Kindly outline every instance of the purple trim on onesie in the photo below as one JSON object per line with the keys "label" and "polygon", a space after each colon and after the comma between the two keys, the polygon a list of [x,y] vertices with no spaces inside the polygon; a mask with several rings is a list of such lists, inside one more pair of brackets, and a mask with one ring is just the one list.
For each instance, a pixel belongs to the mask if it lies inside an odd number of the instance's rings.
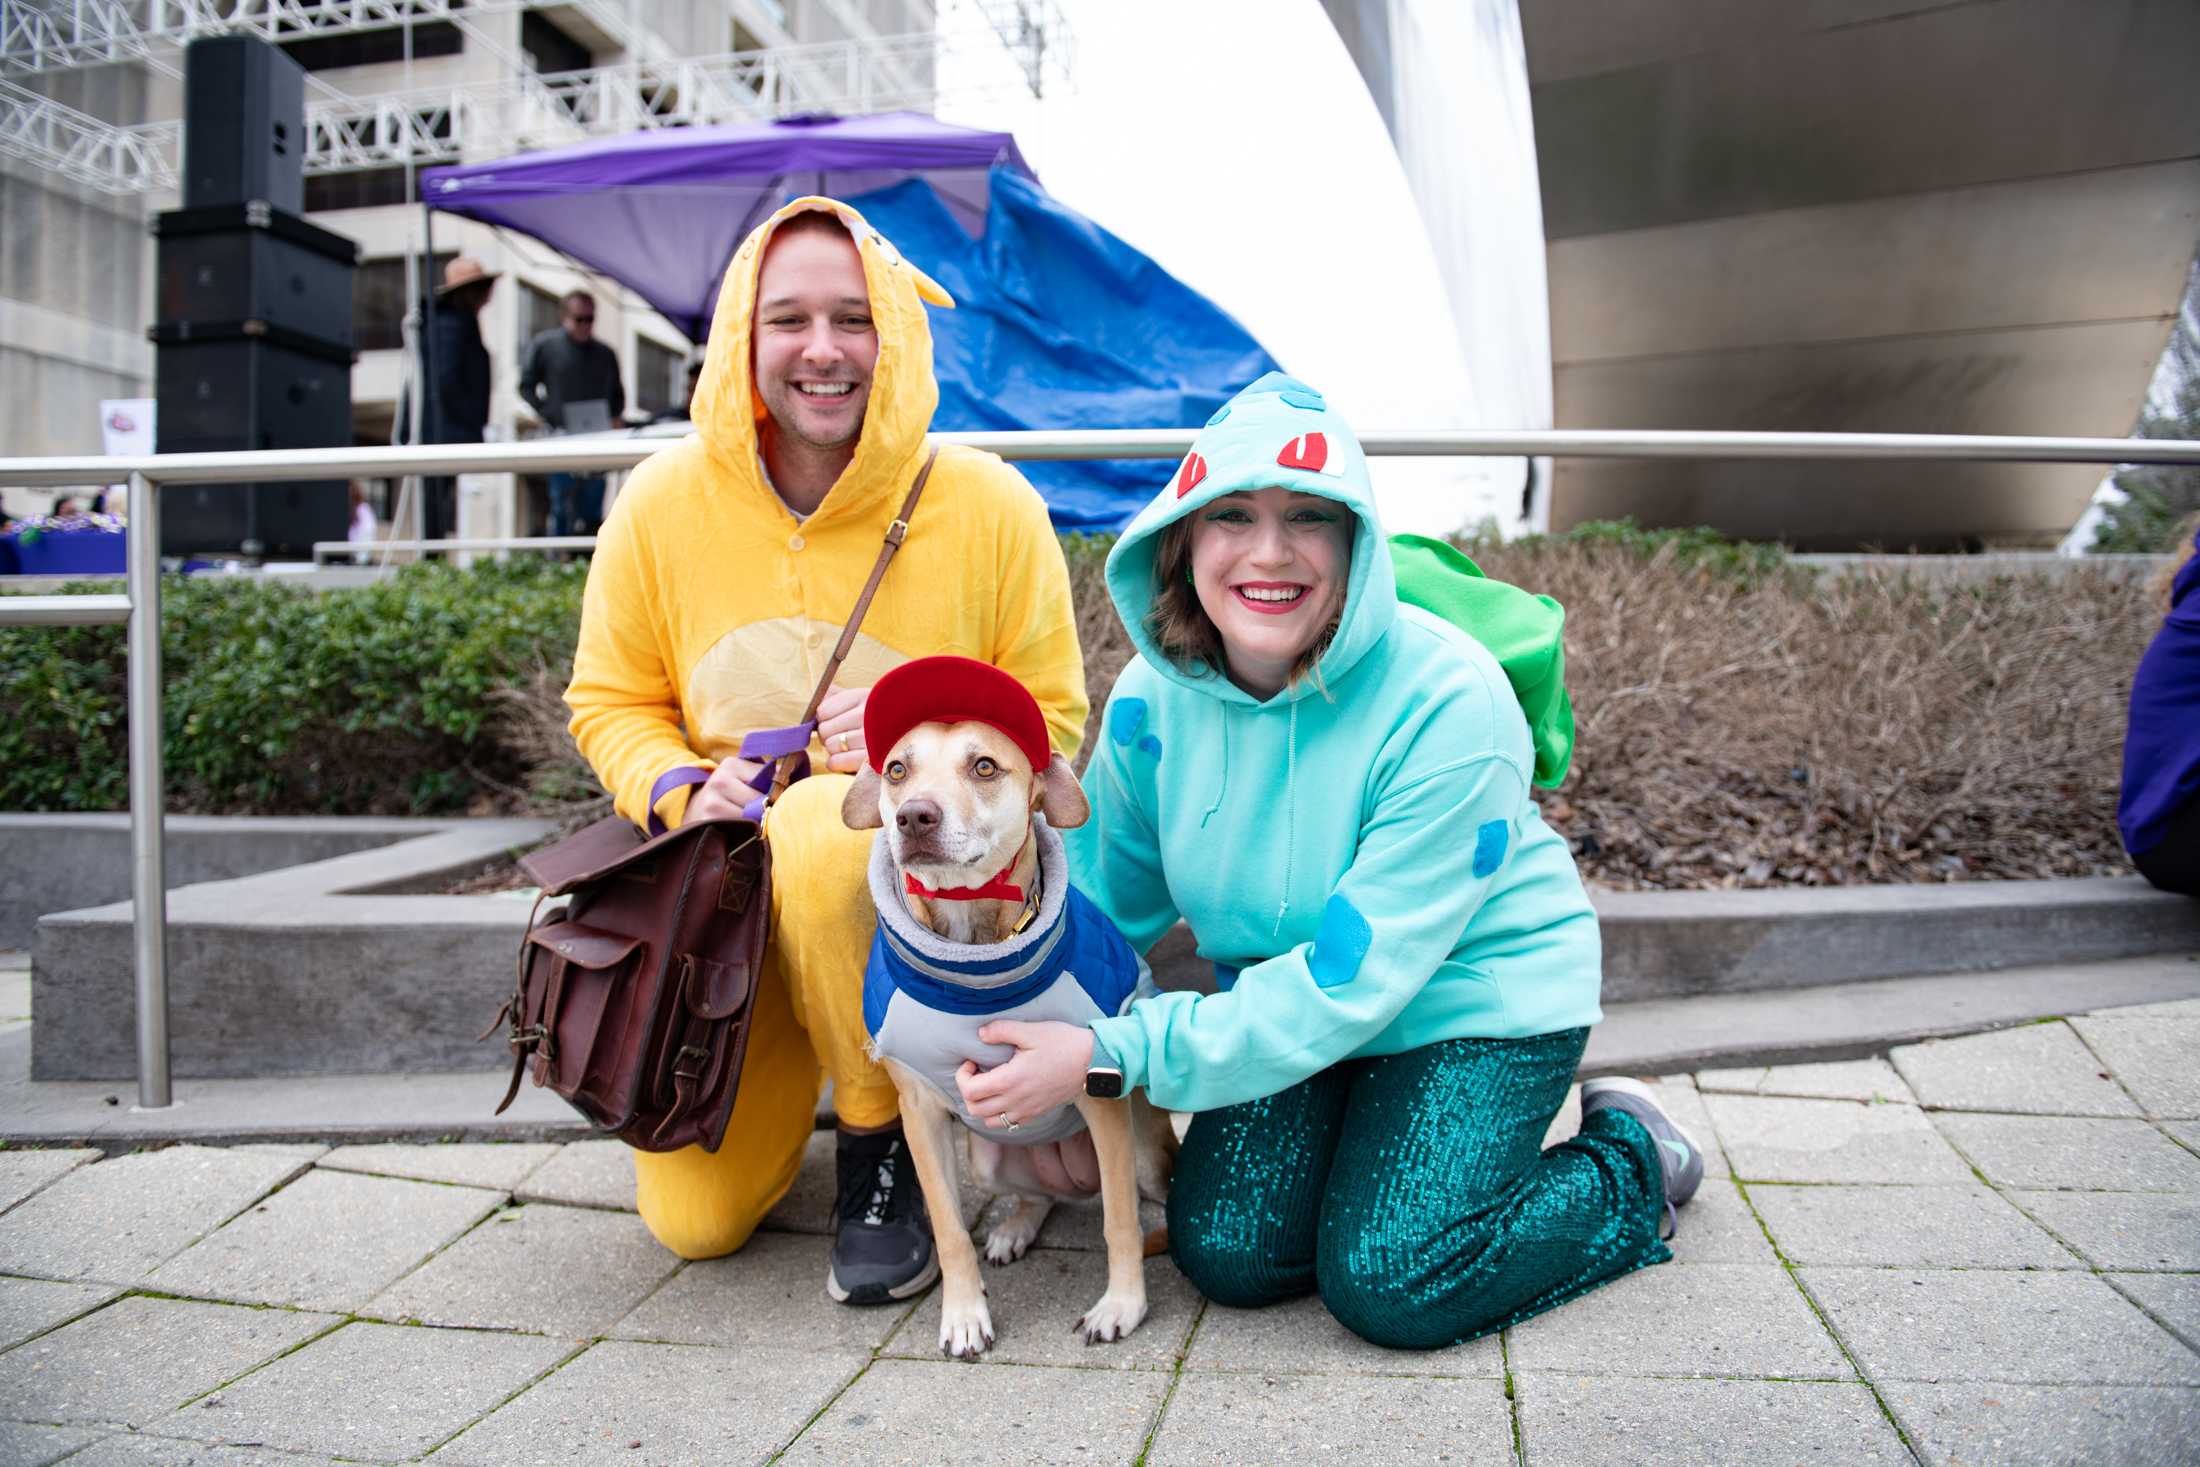
{"label": "purple trim on onesie", "polygon": [[763,782],[761,791],[742,811],[743,818],[758,823],[762,821],[776,762],[782,758],[790,759],[788,785],[801,780],[811,772],[807,749],[817,726],[813,721],[780,728],[756,730],[745,736],[737,752],[739,758],[759,760],[763,766],[758,776]]}
{"label": "purple trim on onesie", "polygon": [[646,832],[651,838],[666,833],[666,828],[656,811],[656,804],[673,789],[706,783],[711,776],[711,771],[695,766],[671,769],[659,776],[652,787],[648,802]]}

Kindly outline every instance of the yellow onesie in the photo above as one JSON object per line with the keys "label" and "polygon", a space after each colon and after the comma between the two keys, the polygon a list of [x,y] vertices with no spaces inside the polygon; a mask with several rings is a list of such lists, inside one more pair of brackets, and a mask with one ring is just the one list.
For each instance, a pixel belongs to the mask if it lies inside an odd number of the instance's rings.
{"label": "yellow onesie", "polygon": [[[811,197],[787,205],[748,237],[727,267],[692,412],[697,432],[640,464],[614,502],[591,565],[568,702],[574,739],[627,818],[646,824],[651,788],[665,771],[731,758],[746,733],[797,721],[927,450],[926,431],[938,398],[925,305],[953,302],[847,206]],[[885,1124],[898,1112],[892,1084],[865,1052],[861,979],[875,924],[863,875],[872,836],[843,828],[838,813],[848,776],[820,774],[789,788],[766,821],[774,861],[773,930],[740,1092],[720,1150],[635,1154],[638,1211],[661,1243],[689,1258],[735,1250],[792,1183],[813,1125],[821,1070],[833,1080],[839,1119],[857,1128]],[[1088,708],[1066,565],[1038,494],[993,454],[946,446],[836,683],[856,689],[915,656],[951,652],[989,662],[1018,677],[1039,701],[1058,751],[1074,757]],[[757,426],[765,412],[752,384],[751,330],[757,273],[769,233],[789,215],[814,208],[839,214],[858,241],[880,347],[855,457],[811,516],[799,519],[775,494],[762,471]],[[677,826],[690,790],[665,793],[653,813]],[[826,752],[813,742],[812,765],[824,769]]]}

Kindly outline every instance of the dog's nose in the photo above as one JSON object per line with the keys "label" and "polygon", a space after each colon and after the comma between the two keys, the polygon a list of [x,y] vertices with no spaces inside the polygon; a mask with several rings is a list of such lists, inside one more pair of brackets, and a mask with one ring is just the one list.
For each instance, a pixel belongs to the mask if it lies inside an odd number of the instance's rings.
{"label": "dog's nose", "polygon": [[940,822],[940,811],[938,805],[931,800],[917,799],[905,802],[897,809],[895,819],[897,829],[906,834],[925,834],[934,830]]}

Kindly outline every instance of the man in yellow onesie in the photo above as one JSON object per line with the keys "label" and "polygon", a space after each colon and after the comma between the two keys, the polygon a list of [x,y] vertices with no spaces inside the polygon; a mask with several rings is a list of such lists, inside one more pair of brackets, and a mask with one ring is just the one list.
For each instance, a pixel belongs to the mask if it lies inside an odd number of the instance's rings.
{"label": "man in yellow onesie", "polygon": [[[690,814],[736,812],[754,799],[758,765],[735,755],[746,733],[796,723],[927,451],[926,432],[938,399],[925,306],[953,302],[845,204],[811,197],[788,204],[747,238],[726,269],[693,408],[696,433],[639,465],[603,525],[588,579],[569,702],[573,737],[628,819],[674,827]],[[827,1288],[848,1303],[882,1303],[921,1291],[938,1271],[890,1080],[867,1056],[861,981],[875,922],[864,876],[871,835],[845,830],[838,814],[848,775],[863,761],[862,714],[868,687],[887,670],[920,655],[956,652],[1015,674],[1038,699],[1057,749],[1074,755],[1088,708],[1066,566],[1038,494],[994,455],[944,446],[897,554],[819,716],[811,777],[789,787],[766,823],[774,860],[773,927],[740,1091],[720,1150],[635,1154],[638,1211],[656,1238],[685,1258],[715,1257],[738,1248],[793,1182],[813,1127],[821,1072],[834,1082],[840,1204]]]}

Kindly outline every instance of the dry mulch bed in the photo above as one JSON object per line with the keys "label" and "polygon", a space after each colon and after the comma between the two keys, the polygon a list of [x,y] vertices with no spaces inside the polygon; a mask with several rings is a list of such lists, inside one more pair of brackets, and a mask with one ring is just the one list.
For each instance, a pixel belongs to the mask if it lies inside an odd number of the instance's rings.
{"label": "dry mulch bed", "polygon": [[[2128,873],[2114,821],[2130,674],[2161,616],[2144,583],[2096,570],[1960,584],[1884,573],[1810,574],[1772,552],[1621,533],[1613,537],[1468,547],[1488,574],[1557,598],[1567,609],[1567,679],[1578,722],[1573,765],[1559,789],[1535,791],[1546,821],[1568,838],[1587,880],[1614,889],[1700,889],[2085,876]],[[1072,546],[1071,567],[1094,711],[1086,732],[1089,749],[1106,695],[1131,650],[1101,587],[1101,555]],[[535,788],[575,791],[586,776],[564,735],[556,677],[547,669],[538,686],[515,699],[514,716],[541,757]],[[602,801],[558,810],[580,823],[609,809]],[[471,891],[517,883],[511,873],[469,881]]]}
{"label": "dry mulch bed", "polygon": [[[1613,889],[1695,889],[2087,876],[2128,873],[2114,821],[2131,672],[2162,615],[2143,582],[2088,570],[1959,584],[1913,576],[1811,574],[1772,552],[1669,538],[1652,551],[1641,536],[1467,547],[1488,575],[1555,597],[1566,609],[1567,682],[1578,725],[1572,765],[1559,789],[1535,791],[1546,821],[1568,838],[1586,879]],[[1095,709],[1130,651],[1099,590],[1097,560],[1073,565]]]}

